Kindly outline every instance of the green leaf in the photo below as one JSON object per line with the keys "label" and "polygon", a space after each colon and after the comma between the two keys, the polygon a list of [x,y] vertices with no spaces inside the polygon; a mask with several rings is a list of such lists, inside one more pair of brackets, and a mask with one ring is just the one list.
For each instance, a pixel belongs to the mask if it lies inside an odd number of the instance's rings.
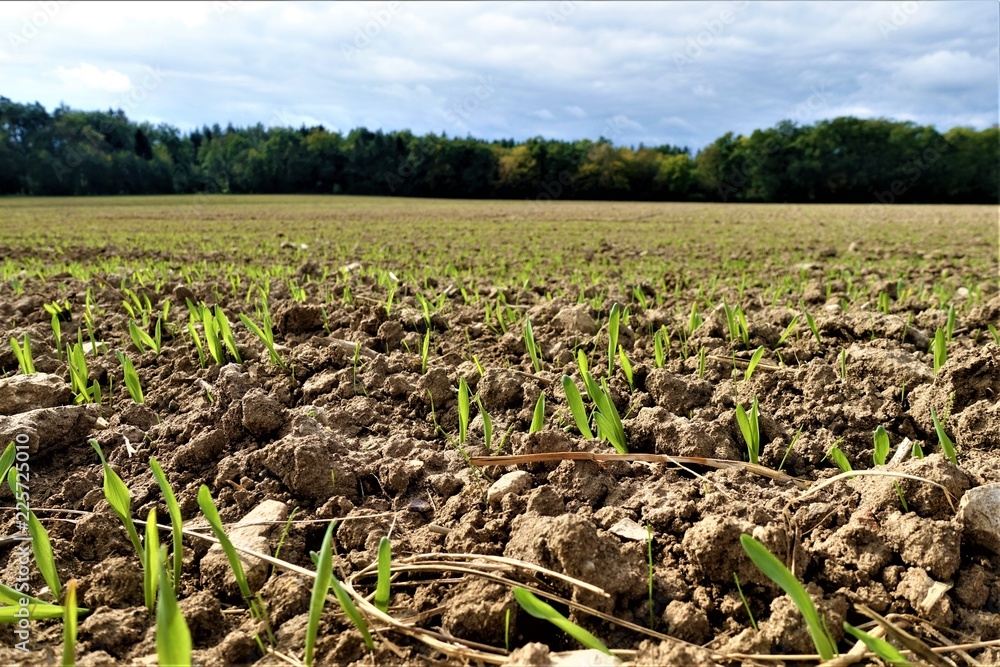
{"label": "green leaf", "polygon": [[890,449],[889,435],[880,424],[876,429],[873,436],[874,444],[874,461],[876,465],[885,465]]}
{"label": "green leaf", "polygon": [[954,444],[945,431],[933,408],[931,408],[931,414],[936,433],[941,447],[947,458],[955,465],[957,465],[957,457]]}
{"label": "green leaf", "polygon": [[144,551],[130,513],[131,494],[127,487],[118,475],[108,464],[98,442],[92,438],[89,442],[98,454],[102,464],[104,473],[104,479],[103,488],[106,500],[124,524],[135,549],[138,555],[142,558]]}
{"label": "green leaf", "polygon": [[0,455],[0,478],[6,479],[8,471],[15,461],[16,457],[16,448],[14,442],[10,442],[5,449],[2,455]]}
{"label": "green leaf", "polygon": [[78,614],[76,580],[72,579],[66,584],[65,601],[63,619],[63,640],[62,667],[75,667],[75,650],[77,635]]}
{"label": "green leaf", "polygon": [[157,586],[160,576],[160,565],[158,561],[160,552],[159,536],[156,521],[157,517],[155,507],[149,512],[146,524],[144,568],[144,598],[145,604],[151,615],[156,612],[156,596]]}
{"label": "green leaf", "polygon": [[173,552],[173,586],[175,595],[179,592],[183,563],[183,523],[178,502],[174,493],[158,461],[154,458],[150,458],[151,469],[165,499],[171,521]]}
{"label": "green leaf", "polygon": [[390,596],[391,562],[391,543],[388,537],[382,537],[379,545],[377,563],[378,574],[376,590],[374,601],[375,606],[384,613],[388,611]]}
{"label": "green leaf", "polygon": [[[26,608],[29,620],[41,620],[62,618],[64,615],[64,607],[45,603],[38,604],[29,603]],[[0,608],[0,623],[16,623],[23,619],[23,615],[22,607],[18,606],[9,607],[5,606]]]}
{"label": "green leaf", "polygon": [[782,562],[775,557],[764,545],[749,535],[743,534],[740,538],[741,545],[757,568],[783,589],[802,613],[818,653],[823,661],[832,660],[836,654],[836,648],[807,591]]}
{"label": "green leaf", "polygon": [[612,307],[609,315],[608,330],[609,339],[608,352],[608,377],[612,376],[614,368],[614,364],[615,354],[618,346],[618,342],[621,314],[621,309],[617,301]]}
{"label": "green leaf", "polygon": [[330,587],[330,580],[332,576],[332,535],[335,523],[331,522],[328,527],[323,539],[318,557],[316,577],[314,581],[311,597],[305,642],[304,664],[309,666],[313,663],[319,624],[327,592]]}
{"label": "green leaf", "polygon": [[906,660],[896,647],[881,638],[875,637],[868,633],[845,622],[844,621],[843,626],[845,631],[864,643],[866,647],[886,662],[895,667],[911,667],[912,663]]}
{"label": "green leaf", "polygon": [[745,372],[745,381],[749,381],[751,378],[755,369],[763,356],[765,350],[763,346],[759,346],[752,356]]}
{"label": "green leaf", "polygon": [[563,375],[562,380],[565,395],[575,422],[582,436],[588,439],[593,439],[594,436],[589,426],[585,409],[580,392],[569,375]]}
{"label": "green leaf", "polygon": [[170,665],[176,667],[191,667],[192,642],[189,630],[172,589],[165,566],[166,554],[165,545],[158,557],[159,589],[156,618],[156,638],[157,654],[160,665]]}
{"label": "green leaf", "polygon": [[613,655],[609,649],[595,636],[583,628],[577,625],[561,614],[550,605],[541,600],[530,591],[522,587],[514,587],[513,592],[516,600],[523,610],[532,616],[549,622],[568,634],[584,646],[590,649],[594,649],[609,655]]}
{"label": "green leaf", "polygon": [[469,390],[467,382],[464,378],[460,378],[458,393],[459,432],[459,443],[464,444],[466,440],[468,427],[470,416],[470,407]]}
{"label": "green leaf", "polygon": [[545,409],[545,394],[541,392],[534,408],[532,421],[529,428],[529,433],[534,432],[541,431],[544,425]]}
{"label": "green leaf", "polygon": [[331,577],[330,583],[337,599],[344,612],[360,632],[369,651],[374,651],[374,644],[369,631],[367,623],[357,608],[336,577]]}
{"label": "green leaf", "polygon": [[252,594],[245,576],[241,561],[235,548],[225,532],[220,516],[207,486],[203,484],[199,489],[197,500],[199,506],[207,519],[229,562],[235,578],[243,596],[248,603],[252,600]]}

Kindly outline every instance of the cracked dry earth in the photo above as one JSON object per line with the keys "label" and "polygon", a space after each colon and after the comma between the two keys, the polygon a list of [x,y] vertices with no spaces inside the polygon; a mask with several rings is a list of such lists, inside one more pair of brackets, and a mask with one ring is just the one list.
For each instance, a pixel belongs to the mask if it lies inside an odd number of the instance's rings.
{"label": "cracked dry earth", "polygon": [[[29,331],[39,374],[25,377],[7,346],[0,352],[0,436],[30,438],[30,495],[49,532],[62,581],[76,578],[81,604],[91,610],[79,625],[78,665],[155,663],[155,624],[142,606],[142,570],[125,532],[102,495],[102,471],[88,438],[96,439],[131,490],[133,516],[167,515],[147,459],[157,457],[177,495],[185,521],[197,526],[199,486],[207,483],[236,542],[273,555],[291,510],[296,510],[279,558],[309,569],[328,519],[341,518],[334,537],[337,565],[346,574],[372,564],[380,537],[391,534],[394,558],[438,552],[490,554],[527,561],[601,587],[606,597],[542,575],[534,583],[563,597],[674,639],[656,637],[556,605],[609,646],[641,665],[766,664],[748,654],[810,654],[815,652],[802,618],[788,597],[751,564],[738,538],[750,533],[792,567],[823,613],[843,654],[855,642],[843,640],[842,622],[864,623],[858,603],[890,617],[932,646],[1000,638],[1000,347],[978,334],[1000,322],[1000,295],[987,283],[979,306],[963,311],[946,363],[936,374],[928,351],[928,336],[944,325],[947,311],[914,300],[892,315],[854,305],[846,312],[817,289],[805,302],[817,315],[819,342],[803,327],[781,349],[781,363],[772,350],[796,311],[766,307],[750,288],[743,299],[749,320],[750,344],[734,354],[745,361],[759,344],[768,353],[749,381],[734,367],[725,316],[712,310],[687,343],[707,351],[703,378],[697,355],[682,359],[676,341],[664,368],[654,366],[652,330],[684,326],[687,314],[639,306],[625,295],[610,294],[600,309],[529,290],[507,290],[511,306],[527,312],[544,355],[544,369],[534,373],[518,326],[505,334],[485,325],[481,308],[453,298],[430,321],[434,341],[426,374],[418,353],[427,325],[411,290],[402,286],[389,316],[382,295],[360,266],[347,274],[354,304],[293,300],[284,284],[272,287],[271,303],[279,346],[292,371],[279,370],[245,328],[233,326],[245,362],[202,367],[188,337],[168,326],[161,355],[139,354],[129,343],[115,274],[88,283],[64,275],[15,297],[6,285],[0,299],[3,341]],[[607,368],[607,330],[611,302],[630,305],[619,340],[634,364],[634,389],[616,372],[608,387],[623,418],[630,451],[744,461],[747,457],[734,412],[759,397],[763,463],[813,485],[840,472],[824,455],[836,443],[857,470],[872,468],[872,432],[881,424],[900,453],[885,469],[913,476],[892,478],[868,475],[834,482],[815,491],[753,475],[748,470],[622,462],[556,461],[472,469],[456,446],[458,383],[464,377],[494,422],[494,445],[507,433],[501,452],[613,451],[606,442],[584,440],[572,424],[560,378],[567,373],[582,387],[574,350],[586,349],[593,369]],[[510,611],[510,664],[546,665],[577,645],[569,637],[520,611],[508,586],[456,572],[452,577],[402,577],[393,589],[392,614],[467,641],[503,648]],[[186,539],[180,606],[191,629],[197,663],[287,665],[278,655],[263,653],[223,555],[204,540]],[[78,306],[88,286],[108,314],[98,333],[110,349],[129,349],[147,395],[145,405],[133,405],[121,386],[121,373],[113,352],[89,358],[91,376],[105,387],[113,379],[112,404],[74,405],[66,365],[43,342],[52,336],[42,302],[67,297]],[[260,592],[274,633],[274,650],[288,656],[302,656],[311,579],[246,558],[251,587]],[[327,603],[317,649],[319,665],[372,664],[363,642],[333,603]],[[233,319],[244,305],[215,283],[178,284],[142,288],[156,308],[170,298],[181,323],[185,298],[221,304]],[[13,632],[0,625],[0,663],[48,664],[59,654],[61,625],[54,621],[34,623],[31,654],[11,649]],[[444,658],[420,642],[390,630],[378,641],[374,665],[437,664]],[[929,409],[941,414],[960,454],[957,467],[942,455]],[[483,445],[483,419],[474,406],[467,453],[490,455]],[[11,541],[0,543],[3,582],[18,576]],[[527,433],[539,393],[546,393],[545,428]],[[968,660],[1000,665],[1000,647],[969,650]],[[759,630],[753,630],[733,579],[737,575]],[[652,534],[653,594],[649,599],[647,524]],[[77,315],[63,324],[66,340],[76,340]],[[9,510],[0,516],[0,532],[16,532]],[[913,458],[904,439],[922,444],[926,458]]]}

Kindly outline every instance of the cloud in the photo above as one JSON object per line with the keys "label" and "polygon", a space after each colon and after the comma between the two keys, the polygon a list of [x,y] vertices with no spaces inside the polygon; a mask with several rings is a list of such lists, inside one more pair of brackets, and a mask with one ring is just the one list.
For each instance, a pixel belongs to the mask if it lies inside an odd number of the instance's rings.
{"label": "cloud", "polygon": [[[963,0],[915,3],[916,11],[893,17],[895,2],[590,2],[554,0],[539,3],[477,2],[266,3],[232,2],[103,4],[83,1],[63,4],[28,43],[15,50],[0,38],[0,93],[18,101],[92,109],[113,105],[152,68],[165,72],[161,87],[126,110],[136,120],[161,119],[187,130],[211,123],[250,125],[283,115],[309,125],[319,121],[328,127],[468,133],[484,139],[540,136],[567,139],[607,137],[626,145],[672,143],[699,148],[728,131],[745,134],[787,118],[807,123],[841,113],[909,119],[945,129],[959,123],[980,128],[997,122],[998,85],[997,4]],[[38,3],[0,3],[0,16],[17,30],[38,11]],[[690,58],[679,68],[673,60],[676,52]],[[884,35],[879,23],[888,21],[895,29]]]}
{"label": "cloud", "polygon": [[125,93],[131,88],[131,82],[128,76],[113,69],[102,70],[87,63],[82,63],[78,68],[68,68],[61,66],[57,67],[55,72],[57,77],[66,85],[87,87],[87,88],[116,93]]}

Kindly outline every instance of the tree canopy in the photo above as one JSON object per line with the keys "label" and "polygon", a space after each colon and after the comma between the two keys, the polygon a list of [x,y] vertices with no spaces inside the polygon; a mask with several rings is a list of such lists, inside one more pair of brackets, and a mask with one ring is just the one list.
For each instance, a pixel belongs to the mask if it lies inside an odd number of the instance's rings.
{"label": "tree canopy", "polygon": [[0,194],[51,195],[159,194],[176,193],[328,193],[464,198],[587,199],[758,202],[846,202],[997,203],[1000,199],[1000,132],[996,126],[983,130],[956,127],[942,134],[932,127],[884,119],[837,118],[802,126],[789,121],[744,136],[727,133],[695,154],[682,146],[616,147],[607,139],[567,141],[532,138],[520,143],[509,139],[494,141],[359,128],[343,134],[320,127],[206,127],[186,133],[166,124],[135,123],[120,110],[80,111],[62,105],[50,113],[40,104],[21,104],[0,96]]}

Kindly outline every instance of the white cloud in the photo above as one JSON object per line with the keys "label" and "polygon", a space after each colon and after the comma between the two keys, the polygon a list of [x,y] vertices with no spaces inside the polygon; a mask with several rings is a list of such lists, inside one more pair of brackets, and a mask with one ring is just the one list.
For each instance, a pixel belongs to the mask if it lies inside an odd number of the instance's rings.
{"label": "white cloud", "polygon": [[575,105],[565,107],[565,111],[571,116],[575,118],[583,118],[587,116],[586,111],[580,107]]}
{"label": "white cloud", "polygon": [[545,108],[533,111],[531,115],[544,120],[553,120],[555,117],[553,113],[549,110]]}
{"label": "white cloud", "polygon": [[96,90],[117,93],[127,92],[131,87],[131,82],[128,76],[113,69],[102,70],[85,62],[75,68],[57,67],[55,72],[57,77],[66,85],[75,86],[80,86]]}

